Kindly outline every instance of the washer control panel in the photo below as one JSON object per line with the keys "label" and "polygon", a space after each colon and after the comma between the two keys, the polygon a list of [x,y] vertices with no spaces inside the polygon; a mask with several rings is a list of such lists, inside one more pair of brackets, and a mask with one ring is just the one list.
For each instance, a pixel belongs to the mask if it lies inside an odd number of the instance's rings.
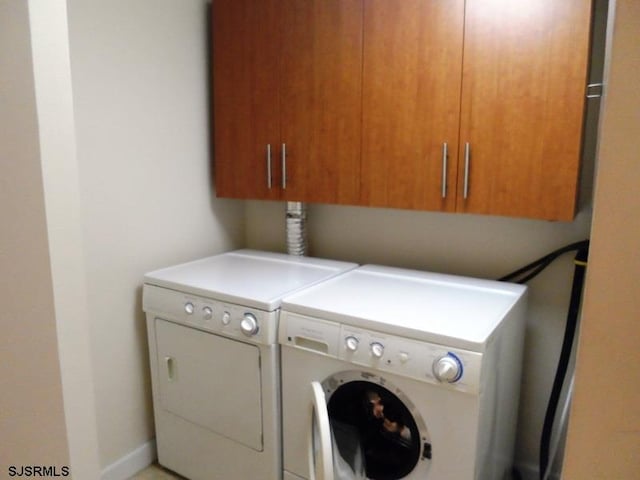
{"label": "washer control panel", "polygon": [[333,357],[352,364],[408,377],[461,391],[472,393],[479,393],[482,357],[479,353],[394,335],[304,316],[283,311],[280,323],[279,341],[281,345],[302,349]]}
{"label": "washer control panel", "polygon": [[143,307],[144,311],[157,317],[195,328],[241,340],[259,344],[272,344],[276,342],[277,325],[279,310],[270,312],[189,294],[151,285],[144,285],[143,296]]}

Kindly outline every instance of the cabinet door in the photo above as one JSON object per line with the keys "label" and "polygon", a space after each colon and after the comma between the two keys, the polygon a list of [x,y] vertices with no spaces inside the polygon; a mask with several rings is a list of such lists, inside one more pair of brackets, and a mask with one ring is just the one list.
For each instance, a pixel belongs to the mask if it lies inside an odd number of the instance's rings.
{"label": "cabinet door", "polygon": [[[501,0],[467,0],[466,11],[458,186],[458,211],[570,221],[574,217],[582,138],[590,26],[591,0],[526,0],[514,2]],[[470,158],[465,199],[465,144]]]}
{"label": "cabinet door", "polygon": [[283,192],[286,199],[296,201],[339,203],[356,203],[359,195],[359,175],[361,124],[362,30],[362,0],[283,0],[281,12],[282,25],[281,92],[281,121],[282,141],[286,146],[286,187]]}
{"label": "cabinet door", "polygon": [[[280,13],[278,0],[214,0],[212,4],[213,12],[213,86],[215,183],[217,196],[241,198],[259,198],[274,199],[279,197],[277,161],[280,140],[279,121],[279,83]],[[269,175],[267,161],[267,147],[271,145],[272,161],[272,189],[268,186]]]}
{"label": "cabinet door", "polygon": [[455,198],[462,58],[464,0],[365,0],[364,26],[363,127],[362,176],[362,202],[367,205],[450,211],[455,208]]}

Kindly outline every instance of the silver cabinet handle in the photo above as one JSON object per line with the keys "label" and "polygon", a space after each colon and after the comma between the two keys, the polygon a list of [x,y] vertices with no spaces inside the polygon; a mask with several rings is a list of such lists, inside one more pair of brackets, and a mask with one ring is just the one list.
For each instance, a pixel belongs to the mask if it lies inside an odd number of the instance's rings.
{"label": "silver cabinet handle", "polygon": [[271,154],[271,145],[267,144],[266,152],[267,170],[267,183],[268,189],[272,189],[272,175]]}
{"label": "silver cabinet handle", "polygon": [[[586,98],[590,99],[593,98],[598,98],[602,97],[604,88],[604,83],[592,83],[587,85],[587,91]],[[596,91],[596,93],[591,93],[594,88]]]}
{"label": "silver cabinet handle", "polygon": [[286,167],[286,145],[284,142],[282,145],[281,155],[282,169],[282,190],[286,189],[287,178]]}
{"label": "silver cabinet handle", "polygon": [[465,200],[468,198],[469,182],[469,178],[470,156],[470,143],[466,142],[465,145],[465,149],[464,153],[465,157],[464,183],[463,190],[463,197]]}
{"label": "silver cabinet handle", "polygon": [[442,198],[445,199],[447,194],[447,170],[448,144],[443,142],[442,155]]}

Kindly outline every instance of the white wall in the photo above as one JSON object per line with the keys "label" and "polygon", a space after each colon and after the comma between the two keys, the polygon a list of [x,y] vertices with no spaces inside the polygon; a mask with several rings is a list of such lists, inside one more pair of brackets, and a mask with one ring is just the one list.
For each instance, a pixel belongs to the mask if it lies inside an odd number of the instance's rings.
{"label": "white wall", "polygon": [[[446,214],[370,208],[309,205],[308,218],[310,255],[367,263],[373,263],[490,278],[497,278],[526,264],[559,247],[589,237],[590,211],[586,208],[572,224],[485,216]],[[517,450],[517,461],[529,476],[536,470],[539,437],[563,335],[573,272],[572,255],[565,255],[529,284],[531,288]],[[284,204],[277,202],[247,202],[247,233],[249,247],[280,251],[284,248]]]}
{"label": "white wall", "polygon": [[72,106],[66,10],[65,0],[51,0],[47,2],[32,0],[29,4],[35,88],[38,114],[40,158],[44,188],[51,274],[53,290],[66,423],[72,474],[76,478],[96,478],[99,473],[93,384],[92,377],[84,264],[82,255],[83,243],[81,227],[74,125]]}
{"label": "white wall", "polygon": [[103,470],[152,438],[153,430],[144,317],[141,308],[141,283],[143,273],[152,269],[230,249],[244,243],[243,203],[214,199],[210,169],[207,4],[205,0],[115,0],[70,0],[68,4],[71,60],[84,243],[84,256],[91,335],[100,458]]}
{"label": "white wall", "polygon": [[0,374],[2,389],[0,396],[0,478],[10,478],[9,467],[36,464],[61,468],[69,463],[69,451],[65,423],[62,382],[59,363],[53,290],[49,258],[42,175],[41,171],[37,113],[31,49],[28,4],[22,1],[0,0],[0,121],[0,270]]}

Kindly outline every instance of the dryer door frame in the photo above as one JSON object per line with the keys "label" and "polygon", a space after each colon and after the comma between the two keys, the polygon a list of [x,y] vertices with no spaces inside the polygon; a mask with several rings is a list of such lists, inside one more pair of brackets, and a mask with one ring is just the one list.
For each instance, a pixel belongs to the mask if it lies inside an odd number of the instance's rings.
{"label": "dryer door frame", "polygon": [[156,349],[157,375],[156,379],[158,396],[155,408],[160,408],[168,414],[179,417],[200,427],[258,452],[264,451],[264,425],[262,399],[262,371],[261,353],[258,346],[218,335],[155,316],[154,325]]}

